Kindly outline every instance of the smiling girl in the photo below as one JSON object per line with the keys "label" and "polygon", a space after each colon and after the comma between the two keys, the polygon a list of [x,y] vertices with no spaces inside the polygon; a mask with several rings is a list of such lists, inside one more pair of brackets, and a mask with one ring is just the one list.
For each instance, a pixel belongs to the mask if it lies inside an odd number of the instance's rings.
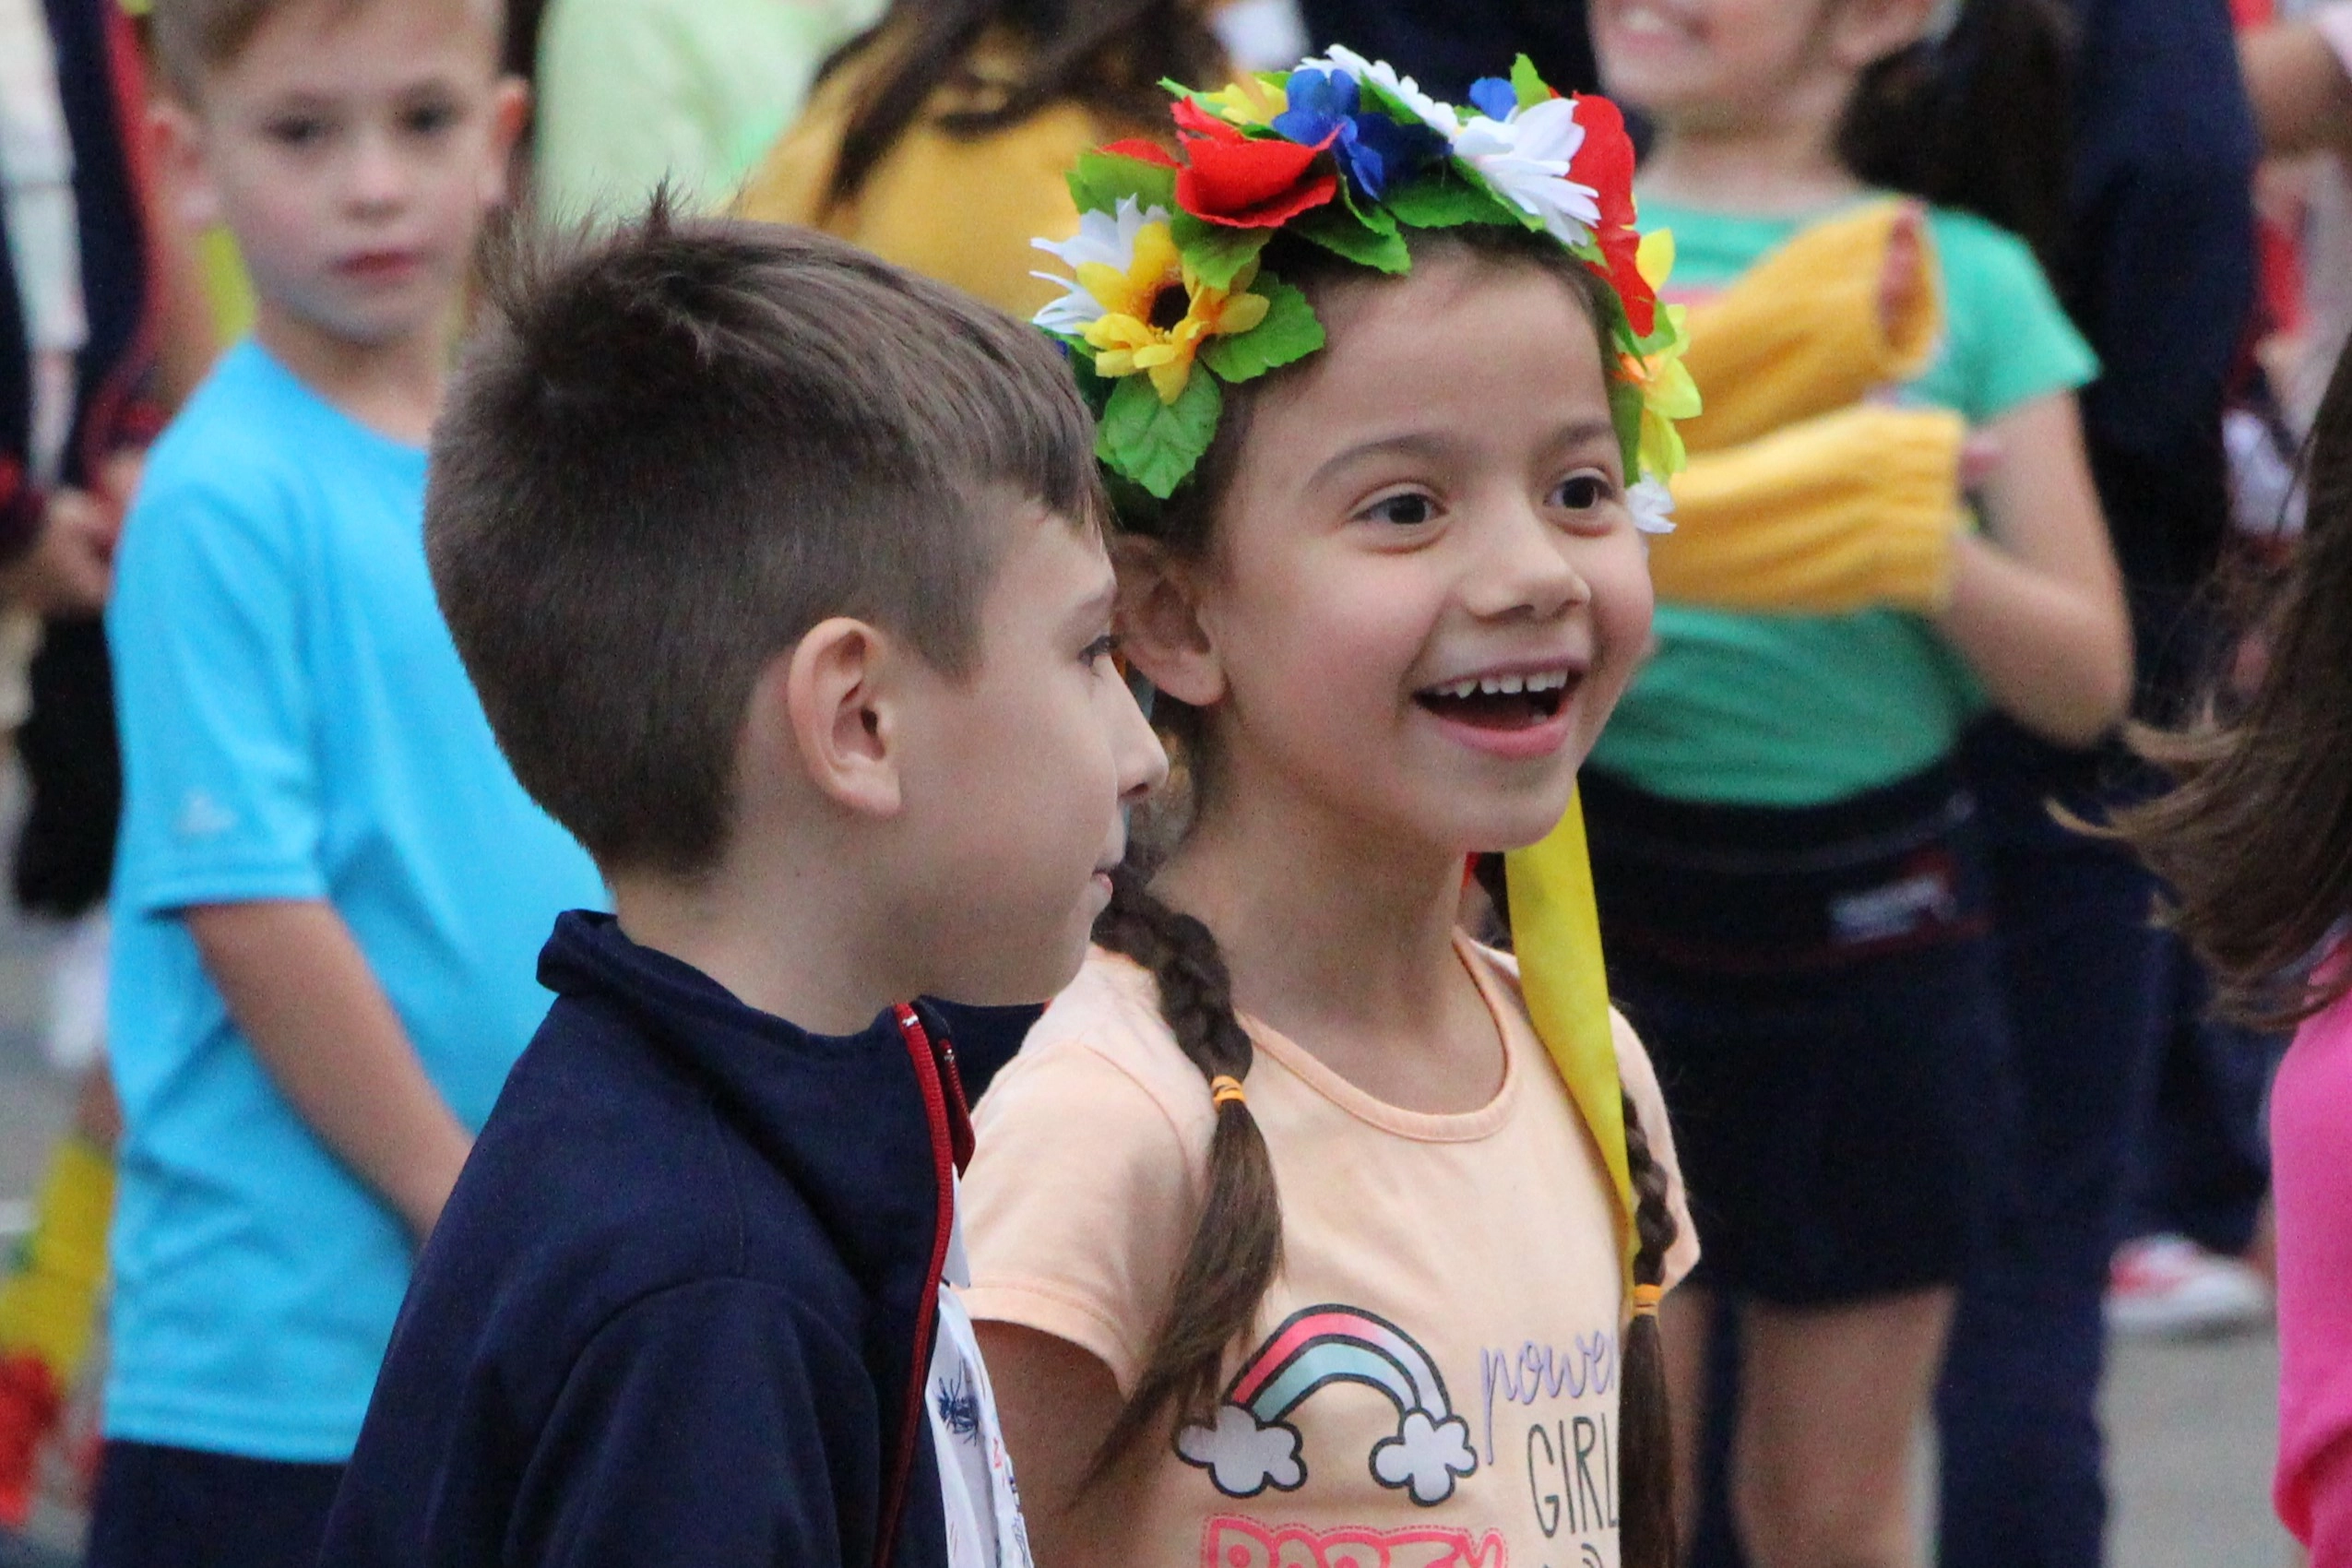
{"label": "smiling girl", "polygon": [[1084,161],[1072,181],[1087,221],[1061,255],[1079,281],[1040,321],[1073,345],[1120,507],[1123,641],[1189,775],[1191,816],[1161,865],[1126,871],[1091,957],[979,1107],[980,1152],[965,1184],[979,1319],[1041,1561],[1063,1564],[1619,1561],[1663,1568],[1673,1559],[1654,1308],[1695,1256],[1654,1076],[1596,988],[1575,998],[1600,1043],[1600,1082],[1554,1070],[1564,1040],[1537,1033],[1513,962],[1455,930],[1465,856],[1542,841],[1569,813],[1577,768],[1643,655],[1651,601],[1640,520],[1657,524],[1664,428],[1622,357],[1669,356],[1679,327],[1635,267],[1628,143],[1610,104],[1553,97],[1530,70],[1479,85],[1474,111],[1434,103],[1384,68],[1339,51],[1290,75],[1176,106],[1181,159],[1126,143]]}

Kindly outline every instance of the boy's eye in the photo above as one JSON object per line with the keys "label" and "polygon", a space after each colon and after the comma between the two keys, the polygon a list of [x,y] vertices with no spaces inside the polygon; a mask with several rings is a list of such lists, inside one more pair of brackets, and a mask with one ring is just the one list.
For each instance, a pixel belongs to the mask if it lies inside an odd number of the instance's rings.
{"label": "boy's eye", "polygon": [[1359,515],[1361,518],[1407,528],[1421,526],[1432,520],[1437,514],[1434,499],[1421,493],[1404,493],[1384,498],[1374,503]]}
{"label": "boy's eye", "polygon": [[1088,644],[1082,653],[1082,662],[1089,666],[1096,666],[1113,657],[1119,649],[1120,640],[1115,634],[1106,634]]}
{"label": "boy's eye", "polygon": [[457,123],[458,116],[457,107],[451,103],[436,102],[412,106],[403,113],[401,122],[404,129],[413,135],[433,136],[446,130]]}
{"label": "boy's eye", "polygon": [[315,145],[324,140],[331,129],[329,123],[323,117],[313,115],[287,115],[269,121],[266,127],[266,135],[273,141],[282,146],[297,148]]}
{"label": "boy's eye", "polygon": [[1564,480],[1555,493],[1560,505],[1566,509],[1579,511],[1589,510],[1601,505],[1612,497],[1614,488],[1604,476],[1594,473],[1580,473]]}

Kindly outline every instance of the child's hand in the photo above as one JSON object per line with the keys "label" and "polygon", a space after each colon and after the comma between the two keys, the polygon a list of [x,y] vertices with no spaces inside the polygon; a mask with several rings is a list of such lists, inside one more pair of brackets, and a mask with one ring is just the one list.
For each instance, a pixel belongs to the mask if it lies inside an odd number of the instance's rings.
{"label": "child's hand", "polygon": [[1879,297],[1882,333],[1890,342],[1902,337],[1905,323],[1920,308],[1930,287],[1921,233],[1924,208],[1912,203],[1897,217],[1890,232],[1882,266]]}
{"label": "child's hand", "polygon": [[2004,451],[1999,437],[1986,431],[1972,431],[1963,442],[1959,458],[1960,488],[1965,492],[1973,492],[1990,480],[2002,465]]}
{"label": "child's hand", "polygon": [[43,615],[89,614],[102,609],[111,587],[113,554],[121,526],[120,507],[88,492],[67,488],[54,493],[48,500],[41,533],[26,555],[0,574],[0,591],[7,600]]}

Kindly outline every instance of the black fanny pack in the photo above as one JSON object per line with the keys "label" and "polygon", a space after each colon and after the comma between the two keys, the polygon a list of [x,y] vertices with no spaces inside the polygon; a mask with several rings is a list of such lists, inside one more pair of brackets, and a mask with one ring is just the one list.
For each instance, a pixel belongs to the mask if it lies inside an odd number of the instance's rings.
{"label": "black fanny pack", "polygon": [[1952,768],[1942,764],[1893,784],[1820,807],[1781,808],[1682,802],[1654,796],[1589,769],[1581,781],[1605,949],[1611,959],[1723,975],[1759,976],[1809,970],[1978,939],[1990,929],[1975,802]]}

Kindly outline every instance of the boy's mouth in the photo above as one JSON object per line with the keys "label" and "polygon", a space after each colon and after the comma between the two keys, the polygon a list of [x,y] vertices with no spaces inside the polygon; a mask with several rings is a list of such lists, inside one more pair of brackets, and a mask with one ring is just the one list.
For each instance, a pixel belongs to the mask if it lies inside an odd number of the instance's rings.
{"label": "boy's mouth", "polygon": [[1557,717],[1580,677],[1580,672],[1557,667],[1541,671],[1479,675],[1427,688],[1414,694],[1416,702],[1435,716],[1476,729],[1500,731],[1532,729]]}

